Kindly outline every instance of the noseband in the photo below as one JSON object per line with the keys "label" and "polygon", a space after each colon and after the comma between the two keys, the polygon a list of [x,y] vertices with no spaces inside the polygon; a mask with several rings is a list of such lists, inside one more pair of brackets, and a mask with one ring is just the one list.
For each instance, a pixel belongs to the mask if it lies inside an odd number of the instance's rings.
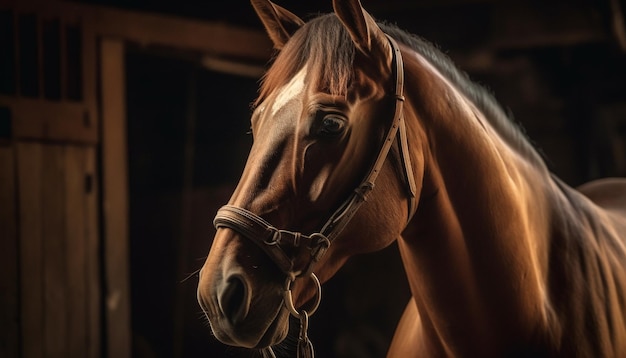
{"label": "noseband", "polygon": [[[330,246],[350,221],[373,189],[377,178],[392,146],[397,138],[399,147],[400,158],[409,199],[409,221],[417,207],[416,190],[408,149],[406,127],[403,114],[404,91],[404,77],[402,56],[399,47],[393,38],[387,35],[393,52],[396,78],[394,92],[395,101],[394,105],[395,109],[393,119],[375,161],[364,179],[347,199],[330,217],[319,232],[308,235],[297,232],[277,229],[262,218],[248,210],[230,205],[226,205],[219,209],[214,220],[214,227],[219,228],[230,228],[257,244],[287,276],[285,287],[285,304],[290,313],[301,320],[301,328],[299,344],[307,347],[301,356],[312,356],[312,347],[306,336],[306,328],[308,324],[308,318],[318,306],[321,294],[321,287],[318,279],[313,273],[314,266],[323,256]],[[298,311],[293,307],[290,288],[295,278],[311,276],[318,290],[315,307],[308,312],[304,310]],[[293,248],[306,247],[310,253],[310,258],[304,267],[299,269],[295,268],[295,258],[290,257],[282,248],[287,245]]]}

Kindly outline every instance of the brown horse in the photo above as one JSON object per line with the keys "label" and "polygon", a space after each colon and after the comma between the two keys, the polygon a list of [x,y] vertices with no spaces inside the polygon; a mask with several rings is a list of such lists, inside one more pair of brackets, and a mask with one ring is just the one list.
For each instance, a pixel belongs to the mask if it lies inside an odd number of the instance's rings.
{"label": "brown horse", "polygon": [[300,350],[303,355],[312,352],[305,328],[320,299],[320,282],[326,282],[352,255],[380,250],[397,240],[412,294],[389,349],[389,357],[506,357],[511,356],[626,357],[626,179],[603,179],[574,190],[552,175],[534,148],[488,93],[470,81],[443,55],[426,42],[391,25],[375,22],[357,0],[334,0],[334,12],[305,21],[268,0],[251,1],[279,53],[263,81],[251,120],[254,143],[240,181],[228,204],[218,211],[215,221],[217,232],[200,276],[198,298],[216,338],[226,344],[250,348],[268,348],[286,338],[290,314],[301,320]]}

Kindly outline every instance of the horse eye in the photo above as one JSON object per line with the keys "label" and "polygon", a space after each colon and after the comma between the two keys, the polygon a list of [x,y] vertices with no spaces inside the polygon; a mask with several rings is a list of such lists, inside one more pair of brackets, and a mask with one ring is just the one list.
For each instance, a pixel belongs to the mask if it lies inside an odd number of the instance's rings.
{"label": "horse eye", "polygon": [[338,135],[342,133],[345,127],[345,120],[339,116],[330,115],[323,118],[320,133],[321,135],[330,137]]}

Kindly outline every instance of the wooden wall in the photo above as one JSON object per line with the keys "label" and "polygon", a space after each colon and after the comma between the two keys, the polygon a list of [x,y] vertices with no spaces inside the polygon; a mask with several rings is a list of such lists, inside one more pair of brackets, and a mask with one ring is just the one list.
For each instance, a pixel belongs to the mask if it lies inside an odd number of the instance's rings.
{"label": "wooden wall", "polygon": [[95,38],[88,25],[75,16],[66,16],[58,12],[35,12],[2,4],[0,11],[3,31],[0,42],[2,57],[2,82],[0,97],[2,129],[0,147],[0,183],[1,231],[2,293],[0,305],[3,310],[0,337],[0,356],[9,358],[26,357],[100,357],[101,313],[99,198],[100,191],[97,167],[98,120],[96,112],[95,63]]}
{"label": "wooden wall", "polygon": [[82,357],[95,357],[99,355],[100,293],[98,260],[97,191],[94,148],[71,145],[31,143],[17,143],[16,148],[19,217],[20,238],[19,242],[22,355],[26,357],[59,357],[63,356]]}
{"label": "wooden wall", "polygon": [[0,299],[1,315],[0,357],[98,357],[100,353],[100,294],[97,190],[98,189],[94,148],[89,146],[55,144],[21,141],[11,146],[0,146],[0,225],[1,237],[0,262],[2,266],[0,284],[2,288]]}
{"label": "wooden wall", "polygon": [[129,44],[157,48],[161,51],[190,54],[196,63],[226,71],[260,73],[259,66],[269,55],[269,41],[259,32],[238,29],[221,24],[206,23],[59,1],[8,0],[0,2],[0,358],[59,357],[130,357],[132,342],[130,311],[128,194],[125,85],[125,51]]}

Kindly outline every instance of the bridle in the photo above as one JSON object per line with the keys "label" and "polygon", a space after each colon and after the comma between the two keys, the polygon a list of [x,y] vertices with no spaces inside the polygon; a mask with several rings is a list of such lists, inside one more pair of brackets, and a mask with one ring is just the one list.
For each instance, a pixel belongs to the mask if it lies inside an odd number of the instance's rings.
{"label": "bridle", "polygon": [[[417,208],[416,189],[408,148],[406,129],[403,113],[404,91],[404,72],[401,52],[395,40],[387,35],[392,49],[396,79],[394,91],[394,116],[376,159],[364,179],[330,217],[319,232],[306,235],[299,232],[278,229],[259,216],[245,209],[230,205],[226,205],[219,209],[214,220],[214,227],[219,228],[230,228],[257,244],[272,260],[286,276],[284,295],[285,305],[293,316],[300,319],[301,326],[298,347],[298,357],[313,356],[312,344],[307,337],[308,319],[318,308],[321,298],[321,284],[313,272],[315,264],[321,259],[332,243],[340,234],[350,221],[373,189],[377,178],[392,146],[397,139],[402,167],[409,200],[409,221]],[[311,276],[317,288],[317,296],[312,309],[299,311],[294,307],[291,293],[291,285],[297,278]],[[295,260],[283,250],[282,245],[288,245],[294,248],[305,246],[310,251],[310,259],[304,268],[297,270],[294,266]],[[268,356],[275,356],[269,347],[264,353]]]}
{"label": "bridle", "polygon": [[[273,261],[286,276],[284,295],[285,305],[292,315],[300,319],[301,327],[298,348],[298,357],[313,357],[313,348],[306,335],[309,317],[315,312],[321,299],[321,284],[313,272],[315,265],[323,256],[330,246],[350,221],[373,189],[377,178],[392,146],[396,140],[399,146],[400,159],[409,200],[409,211],[408,220],[410,220],[417,207],[415,182],[408,150],[406,126],[403,114],[404,90],[404,72],[401,52],[395,40],[387,35],[393,52],[395,77],[396,77],[394,92],[394,116],[376,159],[364,179],[330,217],[319,232],[306,235],[299,232],[278,229],[259,216],[245,209],[230,205],[226,205],[219,209],[214,220],[214,227],[219,228],[230,228],[257,244]],[[313,306],[308,311],[303,309],[299,311],[294,307],[291,295],[291,285],[297,278],[309,276],[317,286],[317,296]],[[294,248],[305,247],[310,251],[310,261],[301,269],[294,268],[295,258],[290,257],[283,249],[283,245],[288,245]],[[273,357],[273,353],[269,347],[265,354]]]}

